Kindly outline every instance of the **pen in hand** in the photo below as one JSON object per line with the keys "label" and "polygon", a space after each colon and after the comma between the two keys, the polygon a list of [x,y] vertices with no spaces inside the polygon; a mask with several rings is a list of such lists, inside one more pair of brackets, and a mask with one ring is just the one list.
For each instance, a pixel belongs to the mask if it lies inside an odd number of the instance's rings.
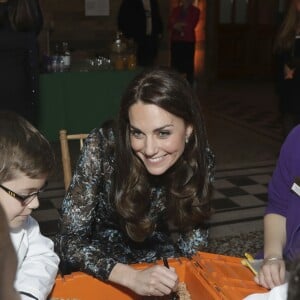
{"label": "pen in hand", "polygon": [[[170,300],[179,300],[179,297],[176,292],[171,292],[170,296]],[[165,267],[169,269],[169,266],[168,261],[166,257],[163,257],[163,262]]]}

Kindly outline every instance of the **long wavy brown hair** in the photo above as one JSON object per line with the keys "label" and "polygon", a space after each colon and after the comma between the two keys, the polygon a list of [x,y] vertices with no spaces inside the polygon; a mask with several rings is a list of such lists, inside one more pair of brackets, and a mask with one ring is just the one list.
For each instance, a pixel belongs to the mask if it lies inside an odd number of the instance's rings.
{"label": "long wavy brown hair", "polygon": [[129,121],[128,110],[136,102],[141,101],[146,104],[153,104],[183,119],[185,123],[193,126],[193,131],[182,155],[174,165],[156,180],[162,184],[166,191],[166,202],[168,221],[172,222],[181,231],[186,231],[200,224],[210,216],[211,210],[209,201],[210,187],[208,160],[208,148],[205,128],[198,100],[188,82],[179,74],[168,69],[156,68],[143,72],[134,79],[123,95],[119,114],[117,134],[117,173],[115,201],[117,210],[122,220],[123,225],[129,237],[135,241],[143,241],[152,233],[156,225],[148,216],[151,202],[151,191],[153,181],[157,176],[150,175],[141,161],[132,151],[130,142]]}
{"label": "long wavy brown hair", "polygon": [[297,33],[297,29],[300,24],[300,13],[297,11],[295,2],[296,1],[292,0],[290,4],[287,12],[281,26],[280,27],[277,35],[275,39],[274,48],[275,52],[278,53],[290,50],[293,47],[296,33]]}

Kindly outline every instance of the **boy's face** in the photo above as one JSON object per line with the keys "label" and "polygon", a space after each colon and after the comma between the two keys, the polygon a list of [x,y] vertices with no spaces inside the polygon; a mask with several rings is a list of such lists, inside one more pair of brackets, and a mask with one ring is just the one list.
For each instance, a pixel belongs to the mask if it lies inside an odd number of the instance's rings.
{"label": "boy's face", "polygon": [[[32,201],[26,205],[22,204],[22,202],[17,199],[9,194],[4,189],[0,187],[0,202],[2,205],[7,217],[10,229],[18,229],[23,226],[29,215],[31,214],[32,210],[38,208],[39,204],[38,196],[33,197]],[[38,191],[45,185],[46,180],[46,176],[41,176],[40,178],[34,179],[30,178],[23,173],[22,172],[18,172],[15,177],[15,178],[8,181],[2,182],[1,185],[17,194],[25,197],[28,195]]]}

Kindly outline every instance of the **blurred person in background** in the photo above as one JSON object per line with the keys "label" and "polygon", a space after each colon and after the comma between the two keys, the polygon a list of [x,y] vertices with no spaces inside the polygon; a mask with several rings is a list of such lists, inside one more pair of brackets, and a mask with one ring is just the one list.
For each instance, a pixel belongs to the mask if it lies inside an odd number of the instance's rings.
{"label": "blurred person in background", "polygon": [[200,15],[200,10],[193,5],[194,0],[183,0],[179,5],[174,8],[171,13],[169,22],[169,26],[171,33],[171,67],[183,74],[184,74],[191,85],[193,84],[194,76],[194,65],[195,43],[196,38],[195,35],[195,28],[198,23]]}
{"label": "blurred person in background", "polygon": [[275,40],[275,52],[277,59],[277,88],[280,100],[280,109],[282,114],[284,134],[287,135],[294,126],[300,123],[300,100],[299,102],[300,94],[300,0],[292,0],[288,10]]}
{"label": "blurred person in background", "polygon": [[39,0],[0,0],[0,87],[1,93],[0,110],[11,110],[20,114],[33,124],[37,124],[38,86],[38,77],[39,73],[37,37],[43,25],[43,18],[39,3]]}
{"label": "blurred person in background", "polygon": [[162,36],[163,26],[160,14],[158,0],[123,0],[120,7],[118,17],[118,28],[123,33],[126,38],[134,40],[137,46],[137,61],[138,65],[147,67],[153,65],[158,54],[159,42]]}

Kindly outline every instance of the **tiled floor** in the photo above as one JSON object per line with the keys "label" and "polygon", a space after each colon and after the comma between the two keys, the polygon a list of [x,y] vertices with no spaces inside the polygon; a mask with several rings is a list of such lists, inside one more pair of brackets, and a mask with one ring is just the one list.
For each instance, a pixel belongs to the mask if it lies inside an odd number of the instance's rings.
{"label": "tiled floor", "polygon": [[[226,119],[230,119],[235,122],[239,125],[243,124],[242,125],[247,127],[278,140],[282,140],[282,129],[280,123],[279,115],[274,116],[273,112],[267,111],[263,112],[257,111],[255,106],[250,106],[246,105],[241,109],[238,102],[234,100],[226,100],[228,101],[215,104],[210,107],[213,111],[215,115],[225,117]],[[224,115],[224,111],[226,111],[226,115]]]}
{"label": "tiled floor", "polygon": [[253,81],[223,81],[217,82],[205,92],[202,92],[202,102],[209,111],[220,117],[224,118],[233,122],[240,126],[246,127],[261,134],[272,138],[281,142],[283,138],[282,134],[283,134],[280,114],[279,110],[278,97],[276,93],[275,86],[272,81]]}
{"label": "tiled floor", "polygon": [[273,164],[251,168],[222,171],[217,172],[214,186],[214,190],[212,204],[215,210],[215,213],[212,217],[210,222],[211,228],[211,235],[214,237],[220,237],[226,235],[235,235],[252,231],[261,231],[263,228],[262,220],[267,200],[267,195],[268,183],[270,179],[274,168]]}

